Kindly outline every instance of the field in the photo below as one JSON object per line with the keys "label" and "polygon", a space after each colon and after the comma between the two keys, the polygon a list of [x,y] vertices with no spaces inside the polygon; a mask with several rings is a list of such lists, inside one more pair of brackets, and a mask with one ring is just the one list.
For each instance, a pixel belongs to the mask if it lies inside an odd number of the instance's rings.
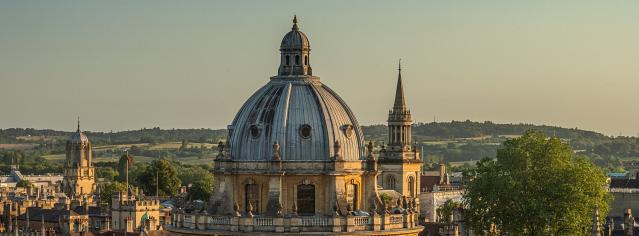
{"label": "field", "polygon": [[13,150],[26,150],[31,149],[35,147],[35,144],[0,144],[0,149]]}

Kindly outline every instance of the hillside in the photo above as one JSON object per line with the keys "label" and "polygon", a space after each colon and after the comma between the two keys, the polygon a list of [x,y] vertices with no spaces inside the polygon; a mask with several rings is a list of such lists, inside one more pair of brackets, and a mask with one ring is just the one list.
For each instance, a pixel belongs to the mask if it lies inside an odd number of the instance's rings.
{"label": "hillside", "polygon": [[[543,132],[547,135],[561,138],[567,142],[580,154],[588,156],[597,164],[608,169],[620,169],[623,161],[639,159],[639,139],[632,137],[609,137],[593,131],[542,125],[524,124],[497,124],[492,122],[452,121],[453,122],[419,123],[413,125],[413,138],[424,151],[425,162],[444,160],[448,162],[465,162],[480,159],[484,157],[494,157],[502,142],[509,138],[523,134],[526,130],[535,129]],[[226,138],[226,130],[220,129],[162,129],[156,128],[114,132],[84,132],[94,143],[94,151],[99,160],[110,161],[125,147],[136,154],[149,159],[164,157],[188,160],[211,159],[215,154],[214,144]],[[44,160],[59,160],[63,155],[65,140],[73,132],[16,128],[0,129],[0,158],[8,165],[13,157],[18,156],[23,163],[38,163]],[[387,139],[387,129],[385,125],[362,126],[366,139],[381,144]],[[181,143],[190,143],[182,148]],[[45,171],[50,169],[42,167]]]}

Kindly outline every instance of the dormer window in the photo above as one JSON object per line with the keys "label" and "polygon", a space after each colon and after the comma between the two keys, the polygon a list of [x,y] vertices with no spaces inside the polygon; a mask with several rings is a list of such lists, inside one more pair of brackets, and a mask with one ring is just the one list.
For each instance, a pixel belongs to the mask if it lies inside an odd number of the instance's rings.
{"label": "dormer window", "polygon": [[286,63],[285,61],[286,65],[286,66],[290,66],[290,56],[286,55],[285,58]]}
{"label": "dormer window", "polygon": [[295,57],[295,65],[300,65],[300,57],[301,56],[297,55]]}
{"label": "dormer window", "polygon": [[249,129],[250,133],[252,138],[257,139],[255,138],[259,138],[260,134],[260,130],[258,126],[256,125],[251,125]]}

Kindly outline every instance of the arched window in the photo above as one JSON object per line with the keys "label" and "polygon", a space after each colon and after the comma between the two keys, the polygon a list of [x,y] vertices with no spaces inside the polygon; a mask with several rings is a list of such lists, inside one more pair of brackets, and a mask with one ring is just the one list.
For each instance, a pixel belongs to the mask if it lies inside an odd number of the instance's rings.
{"label": "arched window", "polygon": [[347,205],[348,203],[351,207],[353,211],[359,209],[358,202],[358,195],[359,191],[358,186],[352,179],[351,183],[347,184],[346,189],[346,195]]}
{"label": "arched window", "polygon": [[259,213],[260,206],[259,203],[259,186],[256,184],[246,184],[245,189],[245,211],[248,211],[249,202],[252,205],[253,209],[253,213]]}
{"label": "arched window", "polygon": [[409,195],[412,197],[416,196],[415,195],[415,178],[413,176],[409,176],[408,179],[408,185]]}
{"label": "arched window", "polygon": [[290,66],[290,57],[291,56],[287,55],[286,54],[285,59],[286,66]]}
{"label": "arched window", "polygon": [[315,215],[315,186],[311,184],[302,184],[297,186],[297,200],[298,214],[303,215]]}
{"label": "arched window", "polygon": [[308,65],[308,56],[305,56],[304,65]]}
{"label": "arched window", "polygon": [[295,65],[300,65],[300,57],[301,56],[297,55],[295,57]]}
{"label": "arched window", "polygon": [[396,180],[394,176],[392,175],[388,175],[386,178],[386,188],[390,190],[395,190],[396,186]]}

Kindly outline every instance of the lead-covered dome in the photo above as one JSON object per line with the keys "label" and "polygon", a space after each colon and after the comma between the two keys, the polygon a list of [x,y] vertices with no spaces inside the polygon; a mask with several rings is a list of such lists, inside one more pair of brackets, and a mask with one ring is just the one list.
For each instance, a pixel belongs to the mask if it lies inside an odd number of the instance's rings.
{"label": "lead-covered dome", "polygon": [[335,142],[339,142],[339,154],[343,160],[360,160],[363,155],[364,147],[363,143],[364,137],[357,121],[351,110],[341,98],[333,91],[321,83],[317,77],[293,79],[273,77],[273,79],[249,98],[242,107],[229,127],[229,141],[232,159],[239,160],[272,160],[274,155],[273,146],[276,141],[279,146],[281,159],[285,161],[327,161],[336,156]]}
{"label": "lead-covered dome", "polygon": [[68,139],[68,143],[73,144],[88,144],[89,142],[89,140],[86,135],[82,132],[81,133],[79,121],[78,119],[78,126],[76,132],[71,135]]}
{"label": "lead-covered dome", "polygon": [[343,160],[360,160],[364,151],[364,137],[357,121],[351,110],[337,94],[319,81],[319,77],[312,76],[309,59],[310,51],[308,40],[305,34],[300,31],[297,25],[297,17],[294,17],[292,30],[284,36],[280,50],[281,54],[281,61],[278,75],[271,78],[269,82],[252,95],[244,104],[229,127],[229,135],[230,155],[233,160],[267,160],[280,159],[286,161],[328,161],[332,159]]}
{"label": "lead-covered dome", "polygon": [[310,45],[309,41],[307,37],[304,33],[300,31],[298,25],[297,17],[295,15],[293,22],[294,23],[291,31],[286,34],[281,41],[280,50],[310,50]]}

